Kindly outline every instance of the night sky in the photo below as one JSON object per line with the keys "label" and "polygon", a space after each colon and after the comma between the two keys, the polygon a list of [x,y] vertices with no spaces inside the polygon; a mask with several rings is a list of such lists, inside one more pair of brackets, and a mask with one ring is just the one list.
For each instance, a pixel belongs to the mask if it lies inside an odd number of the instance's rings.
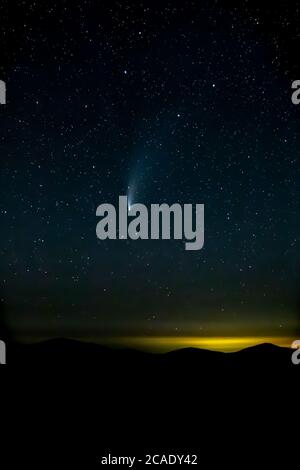
{"label": "night sky", "polygon": [[[4,321],[16,337],[30,340],[46,336],[70,336],[99,341],[115,335],[159,335],[212,337],[227,336],[296,336],[300,329],[299,300],[299,194],[300,107],[291,103],[291,83],[299,78],[300,4],[259,7],[255,1],[153,1],[127,2],[73,1],[54,2],[0,2],[0,78],[7,83],[7,104],[0,107],[1,209],[1,298]],[[103,203],[118,204],[118,195],[128,195],[131,202],[152,203],[203,203],[205,207],[205,245],[201,251],[185,251],[183,241],[119,240],[99,241],[96,236],[96,207]]]}

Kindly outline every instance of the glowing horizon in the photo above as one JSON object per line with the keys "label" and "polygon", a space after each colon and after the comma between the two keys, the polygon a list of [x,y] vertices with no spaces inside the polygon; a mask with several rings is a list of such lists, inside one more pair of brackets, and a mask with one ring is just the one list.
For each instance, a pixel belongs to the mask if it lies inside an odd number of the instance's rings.
{"label": "glowing horizon", "polygon": [[106,338],[103,343],[107,345],[122,347],[126,347],[153,352],[166,352],[186,348],[196,348],[214,351],[229,352],[235,352],[253,346],[265,343],[269,343],[283,347],[290,347],[295,338],[291,337],[269,336],[231,336],[215,337],[179,336],[130,336],[126,337]]}

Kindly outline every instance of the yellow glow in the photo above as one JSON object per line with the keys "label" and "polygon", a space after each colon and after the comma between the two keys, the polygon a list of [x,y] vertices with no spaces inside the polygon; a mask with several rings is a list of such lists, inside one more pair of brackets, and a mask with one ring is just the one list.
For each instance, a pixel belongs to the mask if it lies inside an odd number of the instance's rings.
{"label": "yellow glow", "polygon": [[270,343],[284,347],[291,347],[294,338],[289,337],[248,337],[244,336],[238,337],[196,337],[190,336],[180,337],[168,336],[156,337],[126,337],[112,338],[107,340],[106,343],[113,346],[129,347],[154,352],[164,352],[184,348],[196,348],[227,352],[237,351],[248,347],[258,345],[264,343]]}

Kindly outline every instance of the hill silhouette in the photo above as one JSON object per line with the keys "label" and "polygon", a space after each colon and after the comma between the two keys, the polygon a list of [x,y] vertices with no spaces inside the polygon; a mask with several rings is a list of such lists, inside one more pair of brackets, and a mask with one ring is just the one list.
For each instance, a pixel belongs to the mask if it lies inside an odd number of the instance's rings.
{"label": "hill silhouette", "polygon": [[159,370],[172,371],[180,366],[188,369],[215,370],[227,368],[229,370],[236,367],[259,370],[267,368],[271,370],[294,370],[291,360],[292,350],[267,343],[247,348],[237,352],[226,353],[195,348],[186,348],[164,353],[151,353],[133,349],[123,349],[107,347],[92,343],[83,342],[71,339],[58,338],[31,344],[10,343],[8,346],[7,359],[11,365],[24,365],[28,366],[41,365],[54,365],[58,368],[62,366],[79,367],[83,365],[87,368],[97,366],[108,369],[112,367],[122,370],[124,366],[128,368],[140,368],[155,367],[158,374]]}
{"label": "hill silhouette", "polygon": [[[226,353],[195,349],[184,349],[162,354],[153,354],[127,349],[115,349],[68,339],[55,339],[40,343],[24,345],[8,343],[7,364],[0,369],[10,380],[11,426],[6,427],[5,442],[11,443],[12,449],[4,443],[0,458],[0,464],[7,452],[11,468],[28,462],[37,469],[45,459],[56,469],[58,464],[67,468],[99,468],[99,456],[109,454],[142,456],[148,453],[185,453],[198,454],[201,463],[208,469],[227,462],[240,466],[245,460],[255,469],[258,460],[269,468],[270,462],[285,461],[287,448],[290,456],[298,433],[286,432],[289,428],[287,419],[293,417],[297,404],[295,392],[300,368],[291,363],[291,350],[267,344],[251,347],[235,353]],[[289,448],[282,446],[286,436]],[[19,425],[15,425],[14,416],[18,416]]]}

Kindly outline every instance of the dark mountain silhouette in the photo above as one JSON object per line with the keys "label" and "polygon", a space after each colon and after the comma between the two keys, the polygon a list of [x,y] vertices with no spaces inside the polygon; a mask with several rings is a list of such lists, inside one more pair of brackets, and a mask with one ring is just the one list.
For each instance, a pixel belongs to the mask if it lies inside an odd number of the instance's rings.
{"label": "dark mountain silhouette", "polygon": [[270,370],[294,370],[291,360],[292,350],[271,344],[263,344],[247,348],[238,352],[226,353],[193,348],[187,348],[165,353],[149,353],[132,349],[122,349],[106,347],[96,344],[61,338],[32,344],[26,344],[8,343],[8,364],[15,365],[27,365],[28,367],[36,365],[53,365],[58,368],[62,366],[75,367],[99,367],[108,369],[112,367],[122,370],[124,366],[132,369],[137,368],[141,369],[155,367],[158,374],[159,370],[172,371],[180,367],[201,370],[219,369],[239,367],[250,369],[263,369],[267,367]]}
{"label": "dark mountain silhouette", "polygon": [[[236,353],[225,353],[194,349],[184,349],[164,354],[153,354],[127,349],[116,349],[65,339],[55,339],[41,343],[24,345],[8,343],[7,365],[0,368],[4,372],[2,385],[10,383],[10,425],[6,427],[0,459],[0,465],[8,453],[10,469],[30,462],[31,468],[40,468],[41,462],[47,461],[52,467],[99,468],[99,455],[130,455],[142,458],[147,454],[197,454],[200,458],[198,468],[214,468],[229,461],[232,468],[241,468],[246,459],[250,468],[257,468],[257,462],[269,468],[271,463],[286,462],[286,448],[291,456],[296,447],[297,432],[291,428],[288,419],[293,420],[297,405],[297,382],[300,368],[291,364],[291,350],[268,344],[252,347]],[[6,409],[7,400],[3,397],[2,415]],[[134,468],[144,468],[143,463]],[[283,446],[285,437],[289,443]]]}

